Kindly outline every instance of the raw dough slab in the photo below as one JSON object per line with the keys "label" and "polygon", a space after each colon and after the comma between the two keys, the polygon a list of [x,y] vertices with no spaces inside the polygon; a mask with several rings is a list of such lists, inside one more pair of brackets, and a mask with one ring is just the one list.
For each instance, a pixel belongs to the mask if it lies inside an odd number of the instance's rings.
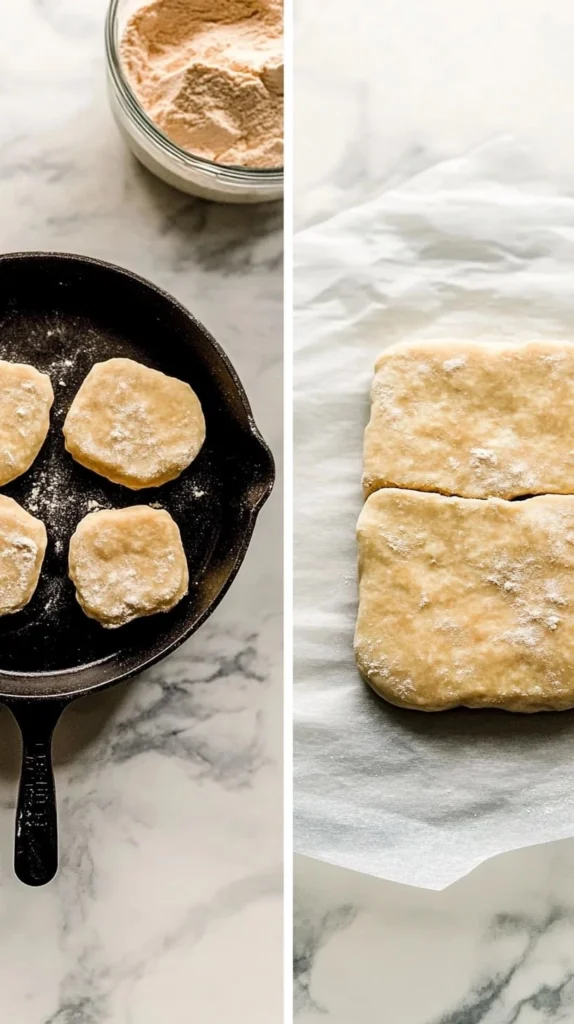
{"label": "raw dough slab", "polygon": [[363,487],[366,495],[386,485],[471,497],[512,497],[529,494],[574,493],[574,344],[541,341],[518,345],[463,342],[418,342],[390,347],[378,359],[373,383],[371,419],[365,434]]}
{"label": "raw dough slab", "polygon": [[368,497],[358,521],[360,597],[355,642],[357,664],[366,679],[376,691],[395,705],[431,711],[462,705],[470,707],[496,707],[526,712],[574,707],[574,496],[547,495],[516,502],[468,499],[386,488]]}

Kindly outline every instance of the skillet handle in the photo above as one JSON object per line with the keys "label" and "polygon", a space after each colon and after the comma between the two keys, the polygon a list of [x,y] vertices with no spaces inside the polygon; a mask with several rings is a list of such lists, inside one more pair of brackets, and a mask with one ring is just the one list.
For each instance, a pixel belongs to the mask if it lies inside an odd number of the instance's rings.
{"label": "skillet handle", "polygon": [[29,701],[9,703],[9,707],[19,726],[23,744],[21,773],[17,807],[14,858],[14,870],[20,881],[31,886],[40,886],[49,882],[56,874],[58,863],[57,817],[54,779],[52,765],[52,737],[56,724],[68,702],[34,699]]}

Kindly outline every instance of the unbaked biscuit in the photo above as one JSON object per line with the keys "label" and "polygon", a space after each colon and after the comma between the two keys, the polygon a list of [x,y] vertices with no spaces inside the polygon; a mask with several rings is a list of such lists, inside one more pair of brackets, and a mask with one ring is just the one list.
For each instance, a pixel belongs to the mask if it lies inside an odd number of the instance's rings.
{"label": "unbaked biscuit", "polygon": [[386,350],[378,359],[372,389],[371,419],[365,433],[363,488],[366,496],[384,485],[463,496],[510,498],[527,494],[574,493],[574,345],[566,342],[536,342],[520,344],[494,344],[471,342],[420,342],[397,345]]}
{"label": "unbaked biscuit", "polygon": [[171,610],[187,593],[189,580],[187,563],[178,526],[167,511],[139,505],[121,509],[104,510],[88,514],[79,524],[69,544],[69,574],[76,588],[77,600],[88,617],[96,619],[106,628],[119,627],[139,617]]}
{"label": "unbaked biscuit", "polygon": [[356,660],[366,681],[388,701],[404,707],[436,712],[459,705],[477,708],[492,707],[525,712],[574,708],[574,496],[541,496],[518,502],[468,499],[391,488],[379,490],[367,499],[358,521],[360,597],[355,639]]}
{"label": "unbaked biscuit", "polygon": [[35,592],[39,579],[47,544],[47,536],[44,524],[31,515],[14,500],[6,496],[0,495],[0,616],[16,613],[27,605]]}
{"label": "unbaked biscuit", "polygon": [[32,366],[0,360],[0,486],[12,481],[28,470],[36,458],[46,438],[50,423],[50,412],[54,396],[49,376],[40,372]]}
{"label": "unbaked biscuit", "polygon": [[67,451],[82,465],[114,482],[135,490],[158,486],[178,477],[198,455],[205,439],[205,422],[200,402],[192,388],[186,383],[129,359],[115,358],[93,366],[75,397],[66,418],[63,429]]}

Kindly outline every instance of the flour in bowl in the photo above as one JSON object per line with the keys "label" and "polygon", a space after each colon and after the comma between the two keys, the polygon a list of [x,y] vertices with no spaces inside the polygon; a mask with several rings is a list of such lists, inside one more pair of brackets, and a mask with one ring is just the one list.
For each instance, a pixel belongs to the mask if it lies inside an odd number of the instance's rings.
{"label": "flour in bowl", "polygon": [[147,115],[166,136],[187,152],[222,164],[256,168],[279,168],[283,162],[283,101],[282,4],[277,0],[153,0],[136,11],[129,21],[121,45],[122,60],[130,84]]}

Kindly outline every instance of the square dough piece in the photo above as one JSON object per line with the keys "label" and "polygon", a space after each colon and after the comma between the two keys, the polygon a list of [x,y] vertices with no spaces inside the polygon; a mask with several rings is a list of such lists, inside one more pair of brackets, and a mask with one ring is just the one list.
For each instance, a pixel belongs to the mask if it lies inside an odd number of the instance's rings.
{"label": "square dough piece", "polygon": [[405,707],[437,712],[458,705],[502,708],[514,711],[562,710],[574,706],[574,496],[547,495],[513,503],[498,499],[476,500],[386,488],[367,498],[358,522],[360,599],[354,647],[359,669],[371,686],[390,702]]}
{"label": "square dough piece", "polygon": [[385,351],[377,361],[371,395],[371,418],[365,434],[363,487],[366,496],[384,485],[470,497],[513,497],[527,494],[574,493],[574,344],[538,341],[519,345],[463,342],[420,342],[398,345]]}

